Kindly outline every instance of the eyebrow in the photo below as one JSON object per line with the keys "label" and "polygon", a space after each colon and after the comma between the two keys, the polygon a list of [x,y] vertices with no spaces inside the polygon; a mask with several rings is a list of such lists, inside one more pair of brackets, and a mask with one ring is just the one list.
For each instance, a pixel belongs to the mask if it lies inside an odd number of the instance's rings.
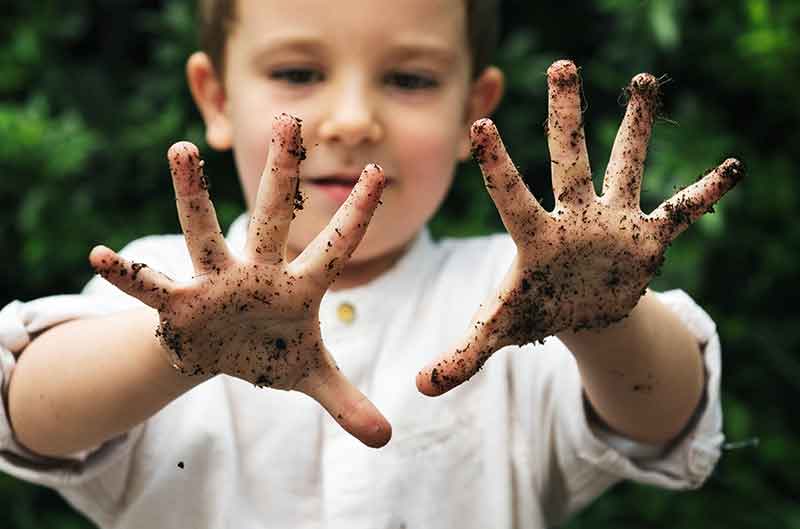
{"label": "eyebrow", "polygon": [[282,51],[294,51],[303,53],[319,53],[323,50],[320,43],[314,39],[308,38],[294,37],[296,38],[277,39],[261,46],[257,49],[253,56],[253,63],[258,64],[270,55]]}
{"label": "eyebrow", "polygon": [[[457,53],[448,47],[431,43],[410,42],[393,45],[386,54],[386,58],[397,61],[418,59],[429,59],[446,67],[450,66],[457,60]],[[278,38],[259,47],[253,56],[253,64],[258,65],[270,55],[282,51],[290,51],[320,55],[324,54],[325,49],[319,40],[312,37],[291,37],[287,38]]]}
{"label": "eyebrow", "polygon": [[457,53],[449,47],[431,44],[424,44],[415,43],[411,44],[400,44],[392,47],[389,53],[389,57],[395,60],[406,60],[419,58],[426,59],[431,59],[442,64],[444,66],[450,66],[456,61]]}

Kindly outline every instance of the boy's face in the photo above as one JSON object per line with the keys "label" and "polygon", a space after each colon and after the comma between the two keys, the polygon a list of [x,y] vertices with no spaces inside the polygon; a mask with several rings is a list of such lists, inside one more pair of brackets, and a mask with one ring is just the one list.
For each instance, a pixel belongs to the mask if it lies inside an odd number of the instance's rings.
{"label": "boy's face", "polygon": [[297,254],[320,232],[346,197],[366,163],[375,162],[382,166],[387,182],[382,201],[359,248],[351,258],[354,263],[399,253],[437,209],[451,184],[456,161],[469,155],[468,129],[471,121],[491,112],[500,96],[502,77],[494,68],[487,81],[470,82],[470,58],[466,36],[465,0],[394,0],[386,3],[373,0],[299,0],[237,0],[237,22],[227,41],[224,89],[219,96],[218,115],[210,123],[209,142],[218,149],[232,147],[248,207],[253,206],[270,143],[273,116],[284,112],[300,118],[308,158],[300,165],[301,189],[306,202],[289,229],[289,254]]}

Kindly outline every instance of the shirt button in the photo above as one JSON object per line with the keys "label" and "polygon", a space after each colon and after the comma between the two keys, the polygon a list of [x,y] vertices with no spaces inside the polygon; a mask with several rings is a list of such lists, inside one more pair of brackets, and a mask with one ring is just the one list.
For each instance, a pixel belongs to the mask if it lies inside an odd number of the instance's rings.
{"label": "shirt button", "polygon": [[337,316],[340,321],[347,324],[352,324],[355,319],[355,308],[352,304],[347,302],[342,302],[337,308]]}

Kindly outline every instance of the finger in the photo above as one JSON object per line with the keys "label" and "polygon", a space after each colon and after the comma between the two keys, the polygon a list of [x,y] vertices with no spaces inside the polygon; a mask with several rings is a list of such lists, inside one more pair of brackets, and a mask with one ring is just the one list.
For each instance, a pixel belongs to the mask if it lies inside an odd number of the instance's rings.
{"label": "finger", "polygon": [[547,71],[549,108],[547,127],[554,195],[556,199],[556,211],[563,207],[578,207],[589,204],[595,197],[586,145],[581,108],[581,82],[577,68],[573,62],[566,60],[554,62]]}
{"label": "finger", "polygon": [[175,193],[177,210],[189,253],[196,273],[201,274],[219,270],[225,267],[230,257],[224,238],[219,225],[214,207],[209,197],[207,181],[203,171],[203,162],[200,158],[198,148],[190,142],[183,141],[173,144],[168,151],[168,155]]}
{"label": "finger", "polygon": [[490,119],[482,119],[474,123],[471,128],[472,152],[481,169],[487,190],[498,209],[507,231],[518,245],[527,243],[538,233],[540,225],[550,218],[524,183],[520,175],[509,156],[495,126]]}
{"label": "finger", "polygon": [[291,264],[297,268],[296,274],[308,277],[326,289],[336,278],[364,236],[372,216],[380,202],[380,198],[385,184],[385,180],[382,168],[376,164],[369,164],[363,171],[348,198],[339,208],[334,216],[327,225]]}
{"label": "finger", "polygon": [[390,440],[392,433],[391,425],[366,396],[344,377],[335,365],[331,365],[319,372],[304,379],[297,389],[307,394],[316,400],[342,428],[367,446],[374,448],[379,448],[385,445]]}
{"label": "finger", "polygon": [[745,167],[738,159],[730,158],[695,183],[676,194],[666,201],[649,215],[647,219],[654,222],[654,227],[658,234],[658,238],[666,243],[670,242],[688,227],[692,223],[705,213],[713,211],[713,205],[729,190],[745,176]]}
{"label": "finger", "polygon": [[246,256],[255,261],[274,263],[282,261],[285,257],[285,246],[290,223],[294,216],[295,209],[302,209],[302,197],[299,190],[299,164],[305,157],[305,150],[302,143],[300,119],[282,113],[273,120],[272,135],[266,164],[262,174],[256,199],[250,219],[246,249]]}
{"label": "finger", "polygon": [[645,160],[653,125],[660,102],[659,85],[658,80],[650,74],[642,73],[634,77],[625,91],[628,98],[627,110],[617,134],[604,178],[603,195],[609,205],[623,208],[639,210],[641,185]]}
{"label": "finger", "polygon": [[96,273],[100,275],[124,292],[138,299],[147,305],[158,310],[162,310],[172,294],[174,284],[169,278],[160,273],[153,270],[142,263],[136,263],[119,256],[116,252],[104,246],[95,246],[89,256],[89,261]]}

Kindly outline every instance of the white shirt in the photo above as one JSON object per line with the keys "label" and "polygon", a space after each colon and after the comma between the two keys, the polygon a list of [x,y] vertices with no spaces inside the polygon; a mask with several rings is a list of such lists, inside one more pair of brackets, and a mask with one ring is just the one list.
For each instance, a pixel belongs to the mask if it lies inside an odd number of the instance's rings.
{"label": "white shirt", "polygon": [[[558,523],[623,478],[673,489],[700,487],[720,456],[722,416],[719,398],[720,346],[713,321],[683,291],[657,294],[685,322],[703,346],[708,379],[705,403],[689,433],[669,449],[647,446],[614,436],[588,420],[575,359],[559,340],[551,336],[544,344],[509,347],[495,354],[472,380],[438,398],[426,398],[415,389],[415,373],[440,353],[451,348],[466,331],[476,308],[500,281],[516,252],[508,235],[433,242],[425,229],[393,268],[365,286],[325,294],[320,311],[323,338],[346,376],[369,397],[393,425],[393,438],[383,449],[368,449],[341,429],[316,402],[301,393],[261,389],[229,376],[218,376],[193,389],[123,436],[64,460],[37,457],[16,442],[5,413],[0,413],[0,471],[56,489],[74,506],[103,528],[319,528],[378,529],[543,527]],[[4,404],[16,358],[37,333],[69,319],[124,310],[140,303],[96,276],[79,295],[49,297],[26,303],[12,302],[0,311],[0,358]],[[121,253],[178,279],[190,279],[193,270],[182,236],[153,236],[134,241]],[[232,226],[227,239],[234,253],[243,249],[247,222],[243,215]],[[356,310],[350,324],[336,314],[345,302]]]}

